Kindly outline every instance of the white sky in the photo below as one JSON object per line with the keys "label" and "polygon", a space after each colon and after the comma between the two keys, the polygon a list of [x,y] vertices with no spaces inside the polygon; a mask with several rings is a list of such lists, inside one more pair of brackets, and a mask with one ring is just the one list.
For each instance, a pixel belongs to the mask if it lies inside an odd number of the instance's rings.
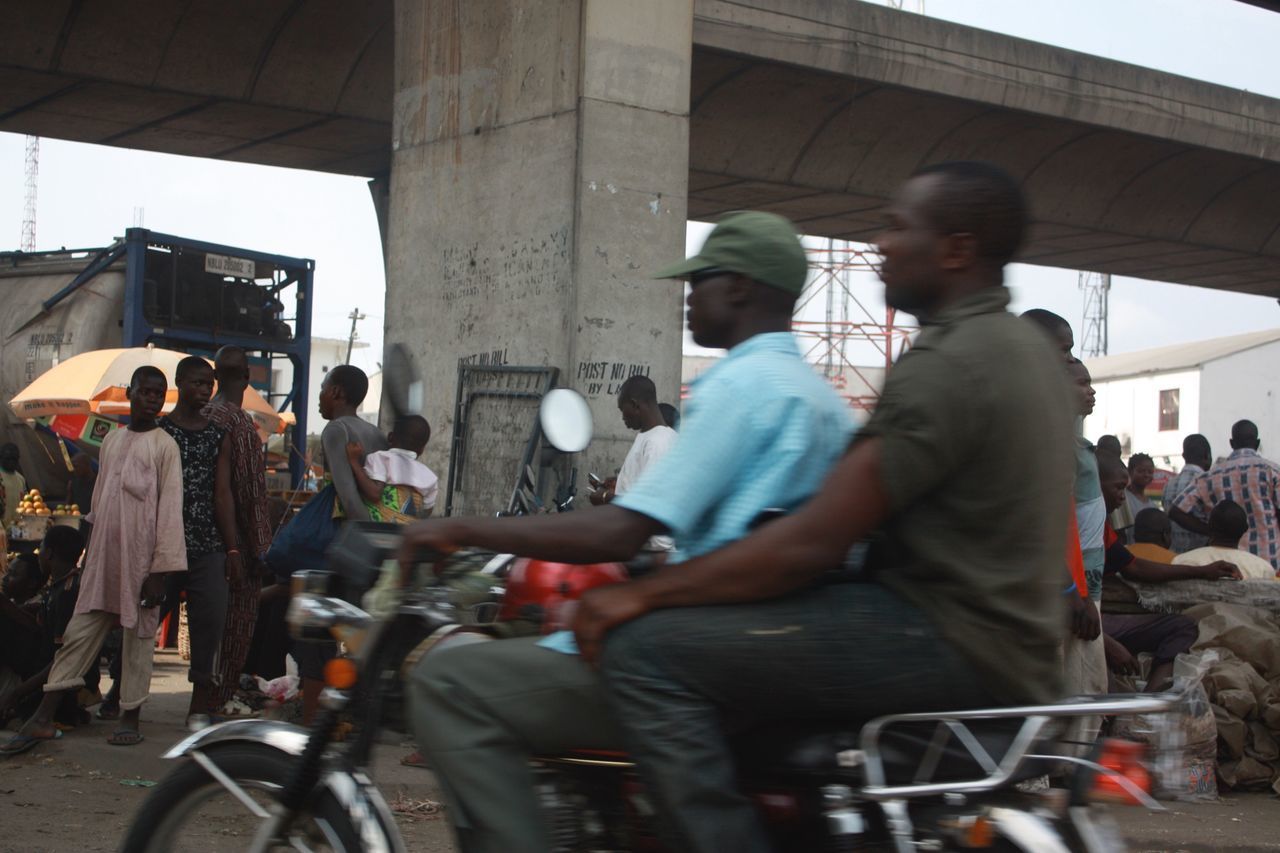
{"label": "white sky", "polygon": [[[314,334],[345,338],[349,328],[348,313],[357,306],[369,317],[360,326],[360,338],[372,344],[362,355],[367,368],[381,353],[384,281],[381,244],[364,179],[41,139],[37,249],[104,246],[134,223],[134,208],[144,209],[144,227],[209,241],[317,259]],[[929,15],[1280,98],[1275,46],[1280,43],[1280,15],[1228,0],[924,0]],[[1280,306],[1273,300],[1117,277],[1111,293],[1110,334],[1112,353],[1280,326]],[[1079,331],[1083,303],[1074,271],[1015,265],[1009,277],[1016,311],[1040,305],[1067,317]],[[24,137],[0,132],[0,247],[17,248],[22,220]],[[878,284],[870,278],[857,284],[857,294],[874,314],[883,312]],[[690,246],[696,248],[707,229],[696,224],[690,228]]]}

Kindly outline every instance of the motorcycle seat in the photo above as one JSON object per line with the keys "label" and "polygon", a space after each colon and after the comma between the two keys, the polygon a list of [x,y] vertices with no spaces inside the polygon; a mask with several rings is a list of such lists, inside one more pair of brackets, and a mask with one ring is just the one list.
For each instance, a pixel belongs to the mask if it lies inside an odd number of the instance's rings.
{"label": "motorcycle seat", "polygon": [[[857,773],[861,778],[863,767],[853,770],[838,757],[861,749],[858,728],[842,723],[792,723],[770,724],[753,728],[731,739],[740,774],[745,777],[787,775],[824,775]],[[934,735],[934,723],[923,725],[897,725],[882,732],[878,746],[887,784],[910,784],[917,781],[916,776]],[[989,775],[965,748],[953,737],[948,740],[931,778],[934,783],[982,779]],[[988,754],[998,763],[1011,746],[1023,721],[1019,719],[994,719],[970,722],[969,728]],[[1051,769],[1048,761],[1025,761],[1013,779],[1019,781],[1043,775]],[[1043,754],[1042,744],[1036,742],[1030,751]]]}

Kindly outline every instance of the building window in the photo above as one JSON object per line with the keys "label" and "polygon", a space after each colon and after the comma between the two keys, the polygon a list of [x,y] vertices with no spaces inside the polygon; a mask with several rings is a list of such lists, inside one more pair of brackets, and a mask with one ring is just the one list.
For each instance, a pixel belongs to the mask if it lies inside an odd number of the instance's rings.
{"label": "building window", "polygon": [[1177,431],[1179,427],[1179,415],[1180,393],[1179,389],[1161,390],[1159,396],[1159,431]]}

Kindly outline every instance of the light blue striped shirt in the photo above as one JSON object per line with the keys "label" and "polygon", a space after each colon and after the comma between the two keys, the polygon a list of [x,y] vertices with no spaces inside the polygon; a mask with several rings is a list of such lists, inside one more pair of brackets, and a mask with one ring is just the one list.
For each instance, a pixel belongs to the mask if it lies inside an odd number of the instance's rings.
{"label": "light blue striped shirt", "polygon": [[[743,537],[765,509],[793,510],[813,495],[851,440],[855,429],[846,404],[802,357],[796,340],[789,332],[756,335],[728,351],[724,358],[693,382],[676,441],[668,453],[646,469],[634,486],[612,503],[660,522],[674,537],[676,550],[670,562],[697,557]],[[571,632],[549,634],[541,644],[558,652],[577,653]]]}
{"label": "light blue striped shirt", "polygon": [[757,335],[731,349],[723,359],[692,383],[678,438],[669,452],[645,471],[635,485],[613,503],[662,523],[674,536],[678,560],[708,553],[744,536],[763,511],[771,508],[794,509],[814,494],[851,439],[854,430],[847,405],[801,356],[796,340],[789,332]]}

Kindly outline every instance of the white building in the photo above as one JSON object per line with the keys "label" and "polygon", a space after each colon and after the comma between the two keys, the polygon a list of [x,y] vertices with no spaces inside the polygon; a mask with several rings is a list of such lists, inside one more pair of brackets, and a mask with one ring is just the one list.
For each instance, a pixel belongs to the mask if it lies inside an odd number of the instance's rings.
{"label": "white building", "polygon": [[[312,336],[310,344],[310,364],[307,395],[308,433],[315,435],[319,434],[324,424],[318,413],[317,404],[320,387],[325,376],[333,367],[346,363],[348,340]],[[273,398],[272,402],[278,407],[283,398],[273,395],[287,393],[292,385],[292,366],[286,359],[279,359],[274,365],[272,378]],[[376,391],[372,388],[366,400],[372,402],[375,413],[381,394],[380,381]],[[352,352],[368,348],[368,343],[356,340]],[[360,408],[362,415],[367,403]]]}
{"label": "white building", "polygon": [[1270,444],[1273,459],[1280,451],[1280,328],[1087,360],[1097,394],[1096,410],[1085,422],[1085,435],[1094,442],[1104,433],[1118,436],[1126,457],[1133,452],[1145,452],[1153,457],[1157,467],[1176,471],[1182,467],[1181,447],[1184,436],[1194,433],[1204,434],[1217,458],[1229,454],[1230,425],[1243,418],[1257,423],[1265,455]]}

